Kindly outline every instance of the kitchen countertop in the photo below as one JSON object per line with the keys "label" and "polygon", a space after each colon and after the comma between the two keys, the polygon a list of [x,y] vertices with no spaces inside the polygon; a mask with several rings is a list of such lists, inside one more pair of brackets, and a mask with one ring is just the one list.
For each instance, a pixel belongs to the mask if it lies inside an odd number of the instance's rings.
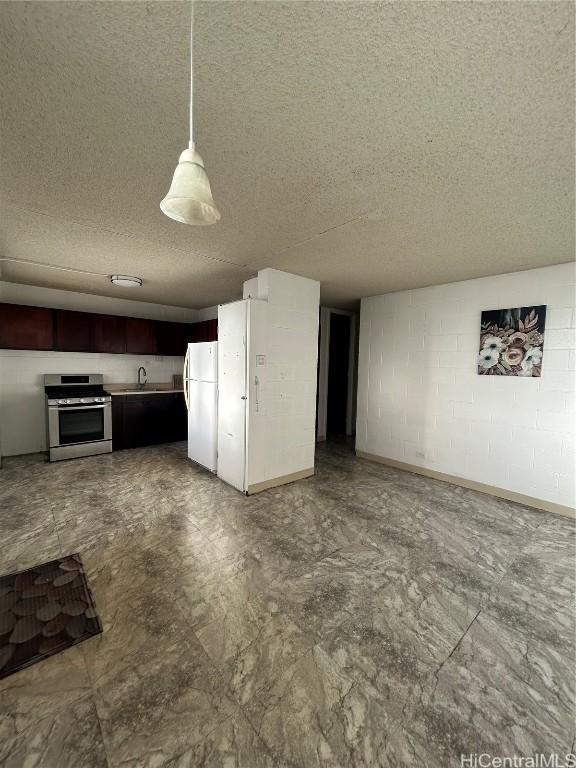
{"label": "kitchen countertop", "polygon": [[139,395],[146,394],[148,395],[174,393],[182,393],[184,389],[169,387],[165,388],[159,387],[154,387],[138,388],[136,384],[133,387],[121,388],[104,387],[105,391],[112,396],[125,395]]}

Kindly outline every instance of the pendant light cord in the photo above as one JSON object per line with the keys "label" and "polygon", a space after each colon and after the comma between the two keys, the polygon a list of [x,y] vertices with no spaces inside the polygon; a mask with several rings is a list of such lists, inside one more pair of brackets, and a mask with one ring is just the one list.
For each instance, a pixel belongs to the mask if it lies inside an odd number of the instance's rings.
{"label": "pendant light cord", "polygon": [[190,134],[189,135],[189,149],[195,150],[193,127],[193,72],[193,42],[194,0],[190,0],[190,96],[189,119]]}

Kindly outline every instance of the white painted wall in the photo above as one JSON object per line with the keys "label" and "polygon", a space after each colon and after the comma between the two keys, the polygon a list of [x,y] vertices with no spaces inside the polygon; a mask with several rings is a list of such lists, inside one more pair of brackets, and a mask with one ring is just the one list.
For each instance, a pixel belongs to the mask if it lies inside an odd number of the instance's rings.
{"label": "white painted wall", "polygon": [[[46,450],[46,438],[43,381],[44,373],[103,373],[105,383],[129,383],[137,381],[137,371],[140,365],[146,367],[149,382],[171,382],[173,373],[182,373],[183,358],[146,355],[116,355],[106,354],[0,350],[0,455],[9,456]],[[185,322],[193,322],[198,319],[196,310],[79,293],[0,282],[0,301],[30,305]]]}
{"label": "white painted wall", "polygon": [[[198,318],[198,310],[126,299],[107,297],[62,290],[39,287],[0,281],[0,302],[4,302],[35,306],[74,310],[104,314],[113,314],[150,319],[180,322],[195,322],[201,319],[211,319],[207,317]],[[137,287],[133,291],[137,293]]]}
{"label": "white painted wall", "polygon": [[[575,265],[568,264],[362,299],[361,312],[356,449],[361,451],[432,469],[570,507],[575,506],[575,402],[576,360]],[[481,311],[490,309],[547,304],[542,378],[479,376],[476,372]]]}
{"label": "white painted wall", "polygon": [[[247,483],[251,485],[277,478],[314,467],[317,361],[320,284],[316,281],[272,269],[259,271],[257,298],[267,301],[266,324],[261,321],[251,333],[248,365],[249,371],[248,468]],[[264,364],[258,364],[256,355],[265,355]]]}
{"label": "white painted wall", "polygon": [[197,310],[197,321],[203,321],[210,320],[218,318],[218,305],[212,306]]}

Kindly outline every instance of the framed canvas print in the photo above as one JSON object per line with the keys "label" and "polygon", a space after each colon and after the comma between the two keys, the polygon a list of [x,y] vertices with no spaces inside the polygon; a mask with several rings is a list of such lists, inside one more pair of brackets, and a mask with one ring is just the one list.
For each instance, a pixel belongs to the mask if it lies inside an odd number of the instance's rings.
{"label": "framed canvas print", "polygon": [[546,305],[485,311],[481,312],[480,349],[478,359],[478,375],[493,375],[535,377],[541,376],[544,344]]}

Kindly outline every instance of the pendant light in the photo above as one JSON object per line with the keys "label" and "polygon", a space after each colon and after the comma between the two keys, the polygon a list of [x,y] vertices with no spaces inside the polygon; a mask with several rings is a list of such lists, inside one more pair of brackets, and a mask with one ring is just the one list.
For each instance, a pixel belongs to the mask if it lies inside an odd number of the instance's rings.
{"label": "pendant light", "polygon": [[193,0],[191,0],[190,53],[190,132],[189,147],[181,153],[168,194],[160,203],[160,208],[165,215],[179,222],[191,225],[206,225],[216,223],[220,218],[220,214],[213,200],[209,180],[205,170],[202,158],[195,150],[193,131]]}

